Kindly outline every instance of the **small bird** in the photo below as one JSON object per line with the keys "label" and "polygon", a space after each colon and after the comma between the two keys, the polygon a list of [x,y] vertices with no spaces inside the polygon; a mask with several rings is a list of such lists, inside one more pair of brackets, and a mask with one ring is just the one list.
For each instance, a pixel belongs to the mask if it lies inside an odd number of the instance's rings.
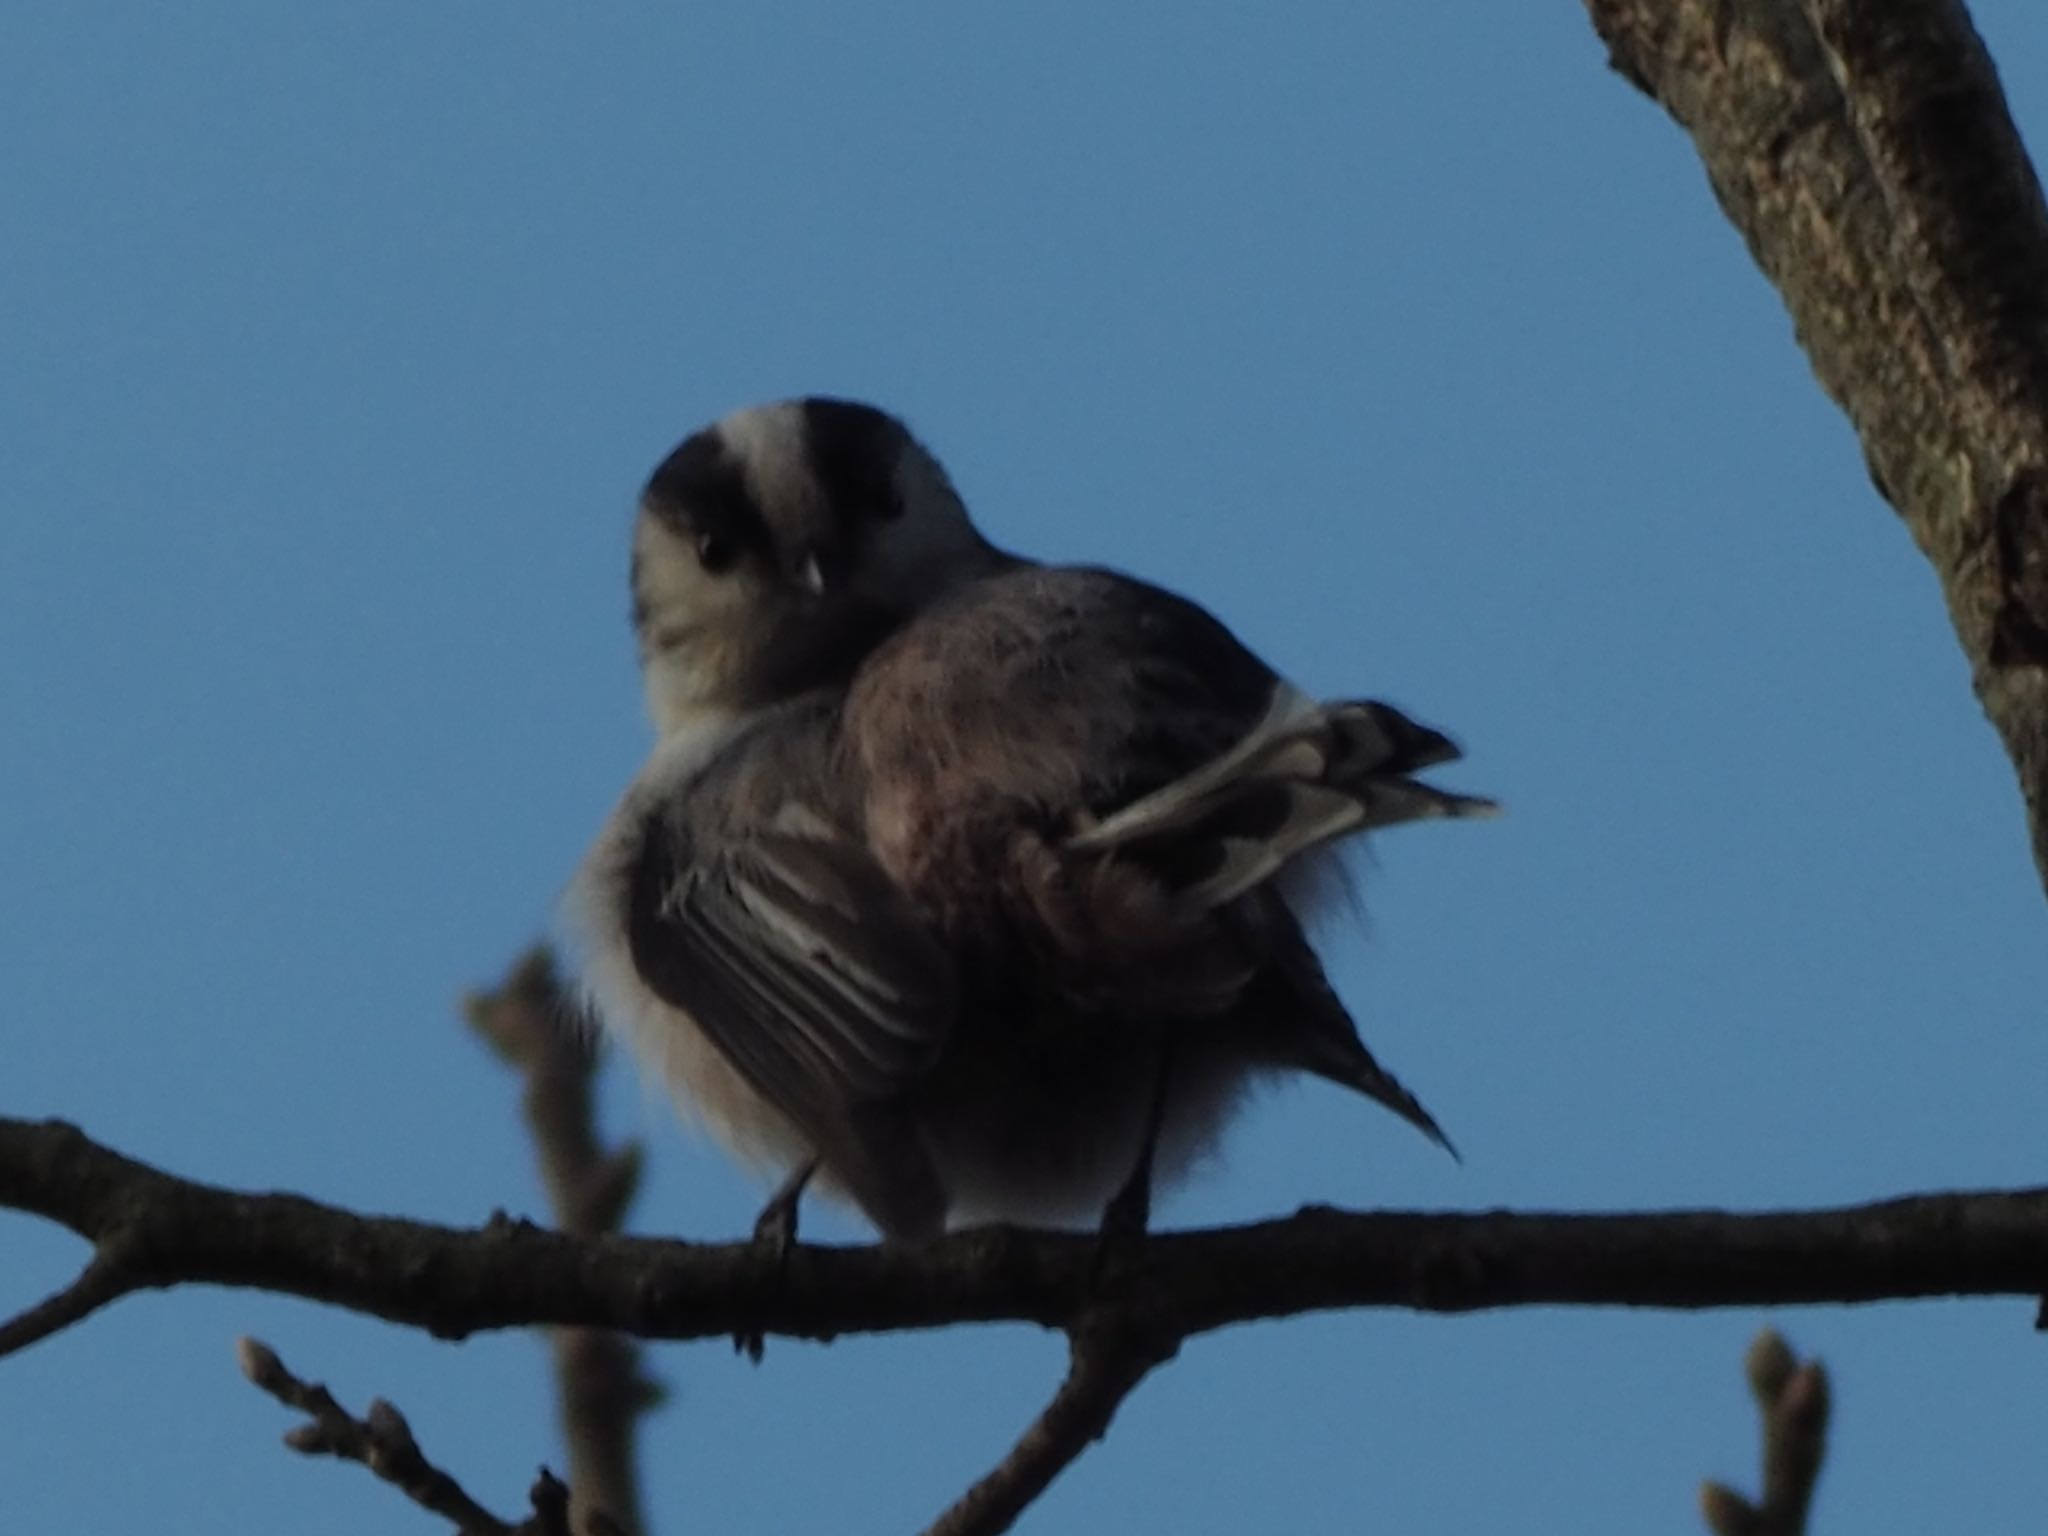
{"label": "small bird", "polygon": [[568,903],[599,1012],[739,1156],[788,1175],[756,1230],[787,1235],[808,1179],[856,1205],[889,1240],[915,1241],[978,1220],[1143,1225],[1152,1193],[1207,1152],[1250,1087],[1285,1072],[1310,1072],[1367,1094],[1448,1146],[1434,1119],[1367,1051],[1301,928],[1342,837],[1408,820],[1489,814],[1492,802],[1427,786],[1413,774],[1459,755],[1447,738],[1377,701],[1317,703],[1284,681],[1193,602],[1109,570],[1040,566],[997,551],[975,533],[942,470],[898,422],[873,408],[812,400],[746,411],[685,442],[650,481],[635,547],[635,610],[660,742],[577,874]]}

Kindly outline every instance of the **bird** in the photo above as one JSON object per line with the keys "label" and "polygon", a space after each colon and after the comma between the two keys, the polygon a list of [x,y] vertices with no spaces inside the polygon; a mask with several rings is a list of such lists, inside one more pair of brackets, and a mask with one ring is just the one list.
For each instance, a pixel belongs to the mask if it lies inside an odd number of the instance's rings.
{"label": "bird", "polygon": [[785,1175],[755,1230],[787,1240],[811,1182],[857,1208],[888,1241],[916,1242],[981,1221],[1144,1228],[1153,1196],[1199,1164],[1254,1087],[1292,1072],[1321,1076],[1372,1098],[1449,1148],[1438,1122],[1366,1047],[1303,929],[1327,896],[1342,840],[1406,821],[1491,815],[1493,801],[1431,786],[1415,775],[1460,756],[1448,737],[1378,700],[1317,701],[1287,682],[1198,604],[1134,577],[1096,567],[1043,565],[996,549],[975,531],[946,473],[898,420],[874,407],[812,400],[749,408],[686,440],[649,481],[635,538],[635,615],[659,741],[572,880],[567,907],[598,1014],[738,1157]]}

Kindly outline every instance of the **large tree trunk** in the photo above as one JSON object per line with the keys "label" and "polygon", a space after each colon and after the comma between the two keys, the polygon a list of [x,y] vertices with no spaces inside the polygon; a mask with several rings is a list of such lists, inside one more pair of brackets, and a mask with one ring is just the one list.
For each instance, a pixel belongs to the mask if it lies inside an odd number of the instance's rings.
{"label": "large tree trunk", "polygon": [[1854,422],[1877,488],[1898,511],[1937,572],[1981,702],[2012,758],[2029,812],[2036,863],[2048,881],[2048,211],[2009,114],[1992,64],[1959,0],[1586,0],[1616,68],[1661,104],[1691,134],[1721,204],[1784,299],[1820,381]]}

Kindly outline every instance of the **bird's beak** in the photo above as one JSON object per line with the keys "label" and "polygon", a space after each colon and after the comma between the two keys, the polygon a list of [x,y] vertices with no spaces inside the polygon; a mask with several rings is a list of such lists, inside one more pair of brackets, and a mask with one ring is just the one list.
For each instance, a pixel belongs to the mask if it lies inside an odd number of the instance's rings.
{"label": "bird's beak", "polygon": [[825,586],[825,579],[816,554],[807,554],[795,573],[797,583],[814,597],[822,596]]}

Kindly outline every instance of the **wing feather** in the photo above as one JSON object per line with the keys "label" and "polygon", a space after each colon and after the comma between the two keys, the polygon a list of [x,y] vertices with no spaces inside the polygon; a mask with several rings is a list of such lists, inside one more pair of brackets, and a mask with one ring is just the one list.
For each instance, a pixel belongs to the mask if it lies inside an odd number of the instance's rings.
{"label": "wing feather", "polygon": [[674,825],[651,823],[631,894],[631,948],[635,965],[654,992],[684,1010],[756,1089],[816,1136],[857,1109],[897,1097],[927,1074],[949,1037],[958,994],[952,963],[904,897],[864,850],[844,840],[767,833],[694,859]]}

